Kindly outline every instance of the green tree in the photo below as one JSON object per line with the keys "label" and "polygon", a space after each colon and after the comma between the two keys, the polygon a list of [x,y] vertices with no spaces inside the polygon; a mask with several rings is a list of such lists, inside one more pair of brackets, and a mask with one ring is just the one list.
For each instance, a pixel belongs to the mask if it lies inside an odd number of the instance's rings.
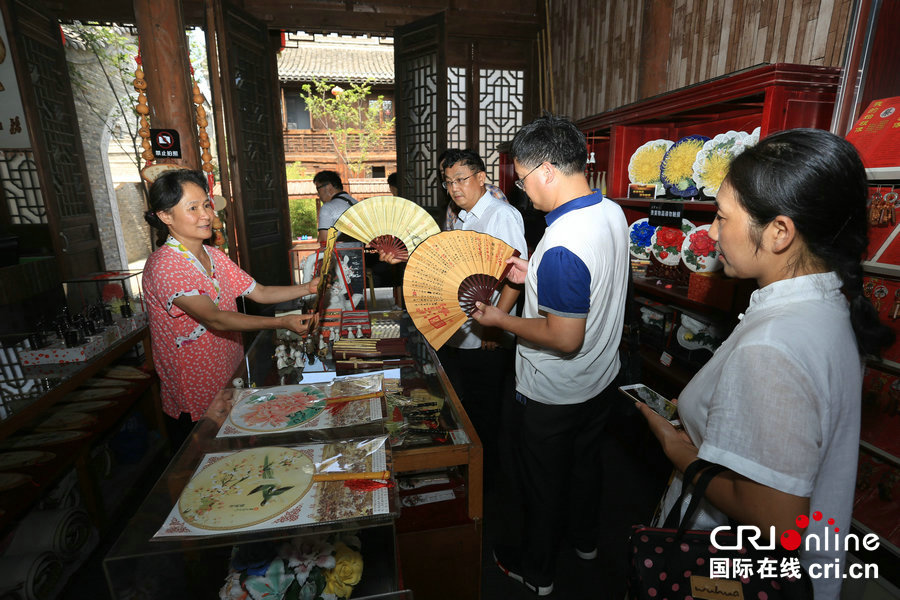
{"label": "green tree", "polygon": [[306,170],[301,161],[296,161],[286,166],[286,175],[288,180],[308,179],[309,177]]}
{"label": "green tree", "polygon": [[296,238],[304,235],[308,235],[314,237],[317,235],[317,218],[315,202],[315,198],[295,198],[289,200],[289,210],[290,216],[292,237]]}
{"label": "green tree", "polygon": [[376,99],[370,99],[371,87],[368,80],[362,84],[352,83],[348,89],[329,84],[325,79],[303,85],[301,95],[304,99],[312,120],[317,121],[322,129],[326,132],[339,158],[347,167],[351,174],[363,175],[365,162],[369,154],[394,127],[394,118],[384,119],[382,115],[384,99],[380,94]]}

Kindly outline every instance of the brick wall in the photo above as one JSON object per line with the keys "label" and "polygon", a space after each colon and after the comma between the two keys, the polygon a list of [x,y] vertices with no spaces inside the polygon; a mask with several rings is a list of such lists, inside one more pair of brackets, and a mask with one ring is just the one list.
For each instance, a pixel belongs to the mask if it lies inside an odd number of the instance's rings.
{"label": "brick wall", "polygon": [[67,47],[66,56],[71,69],[76,70],[81,77],[92,84],[80,86],[73,80],[73,92],[93,203],[105,261],[107,269],[123,268],[127,264],[120,251],[124,243],[116,222],[117,218],[113,211],[119,208],[113,205],[114,192],[106,160],[109,136],[106,127],[106,120],[110,115],[110,107],[116,106],[115,98],[108,86],[104,75],[94,55],[86,51]]}
{"label": "brick wall", "polygon": [[146,201],[140,189],[141,183],[118,183],[115,189],[122,230],[124,234],[125,248],[128,262],[131,263],[146,259],[156,247],[155,243],[156,235],[143,218],[143,214],[147,209]]}

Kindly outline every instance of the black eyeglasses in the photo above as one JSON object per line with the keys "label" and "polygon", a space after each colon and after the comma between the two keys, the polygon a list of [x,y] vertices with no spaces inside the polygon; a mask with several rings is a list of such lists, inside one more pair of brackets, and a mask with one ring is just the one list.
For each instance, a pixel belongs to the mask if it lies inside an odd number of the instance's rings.
{"label": "black eyeglasses", "polygon": [[316,188],[317,192],[323,188],[329,185],[331,185],[327,183],[316,186]]}
{"label": "black eyeglasses", "polygon": [[[519,179],[514,182],[515,186],[524,191],[524,181],[527,177],[544,164],[543,162],[532,169],[523,177]],[[550,164],[556,165],[551,162]]]}
{"label": "black eyeglasses", "polygon": [[443,181],[441,184],[445,190],[449,189],[452,185],[461,186],[462,183],[474,176],[481,171],[478,171],[468,176],[463,178],[459,178],[447,181]]}

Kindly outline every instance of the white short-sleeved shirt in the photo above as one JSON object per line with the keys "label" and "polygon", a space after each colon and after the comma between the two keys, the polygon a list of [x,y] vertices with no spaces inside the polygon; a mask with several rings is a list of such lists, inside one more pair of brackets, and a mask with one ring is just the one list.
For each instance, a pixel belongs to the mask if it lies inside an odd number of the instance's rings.
{"label": "white short-sleeved shirt", "polygon": [[[452,228],[458,230],[474,231],[490,235],[508,244],[520,252],[520,256],[524,259],[528,258],[527,246],[524,236],[524,224],[522,216],[517,209],[486,191],[470,211],[461,210]],[[448,346],[464,349],[476,349],[481,347],[483,327],[476,321],[469,319],[462,326],[447,342]],[[505,331],[500,342],[511,349],[514,344],[515,336]],[[499,292],[495,292],[494,303],[499,296]]]}
{"label": "white short-sleeved shirt", "polygon": [[[850,321],[848,303],[840,291],[841,281],[834,272],[780,280],[754,292],[740,323],[707,363],[686,386],[679,399],[679,414],[685,429],[699,449],[699,457],[724,466],[756,482],[793,495],[810,498],[810,512],[820,511],[824,518],[819,522],[812,520],[805,534],[823,535],[827,519],[833,518],[839,531],[848,533],[855,485],[859,439],[862,366]],[[704,501],[693,527],[703,530],[727,523],[727,517]],[[817,600],[839,597],[840,579],[813,579]],[[806,552],[801,545],[802,565],[831,563],[845,554],[838,551]],[[679,494],[682,480],[676,478],[664,498],[661,515],[665,515]]]}
{"label": "white short-sleeved shirt", "polygon": [[586,319],[584,340],[577,352],[566,354],[532,344],[522,339],[518,341],[516,367],[517,391],[529,398],[547,404],[577,404],[596,396],[615,379],[620,367],[618,352],[622,331],[629,269],[628,228],[622,209],[614,202],[604,199],[599,191],[571,200],[546,215],[547,229],[530,259],[525,284],[524,318],[536,318],[551,314],[564,317]]}

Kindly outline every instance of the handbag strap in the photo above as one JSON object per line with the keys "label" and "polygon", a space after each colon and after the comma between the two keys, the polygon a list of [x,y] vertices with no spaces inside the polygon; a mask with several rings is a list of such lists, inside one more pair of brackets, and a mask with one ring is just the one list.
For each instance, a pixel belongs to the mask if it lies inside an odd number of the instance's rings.
{"label": "handbag strap", "polygon": [[[684,530],[693,517],[699,505],[700,500],[704,497],[706,489],[714,476],[728,469],[721,465],[709,463],[708,461],[698,458],[686,468],[683,475],[681,492],[666,517],[663,527],[669,529],[679,528],[679,534]],[[684,516],[679,519],[680,509],[695,476],[702,468],[703,470],[693,488],[692,497]]]}
{"label": "handbag strap", "polygon": [[705,497],[706,488],[715,476],[728,469],[725,466],[714,464],[708,468],[701,472],[695,485],[691,500],[678,527],[678,535],[680,536],[687,528],[699,506],[700,501]]}

